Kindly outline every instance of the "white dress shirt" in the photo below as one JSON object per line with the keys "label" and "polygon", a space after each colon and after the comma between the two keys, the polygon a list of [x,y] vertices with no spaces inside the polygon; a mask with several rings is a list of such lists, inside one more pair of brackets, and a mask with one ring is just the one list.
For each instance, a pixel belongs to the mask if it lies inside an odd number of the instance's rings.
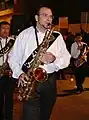
{"label": "white dress shirt", "polygon": [[[13,72],[13,76],[14,78],[18,78],[21,73],[23,73],[22,68],[21,70],[22,66],[27,59],[31,54],[37,47],[35,32],[34,28],[32,27],[30,27],[26,29],[19,34],[17,38],[13,47],[13,48],[9,54],[8,58],[8,62]],[[53,43],[48,49],[47,51],[53,53],[51,54],[55,55],[56,59],[53,63],[47,64],[42,65],[44,66],[40,66],[42,67],[48,72],[46,73],[51,73],[55,71],[59,71],[57,70],[65,68],[69,65],[70,61],[70,57],[71,57],[69,53],[66,48],[66,46],[63,39],[62,35],[59,32],[59,35],[55,41]],[[39,44],[43,41],[44,35],[45,34],[41,32],[37,32]]]}

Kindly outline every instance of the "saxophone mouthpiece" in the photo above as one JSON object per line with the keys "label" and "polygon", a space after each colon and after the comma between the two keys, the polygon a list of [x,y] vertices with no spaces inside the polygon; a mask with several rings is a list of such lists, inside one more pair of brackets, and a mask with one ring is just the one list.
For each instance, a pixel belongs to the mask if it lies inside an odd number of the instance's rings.
{"label": "saxophone mouthpiece", "polygon": [[48,23],[47,27],[48,25],[48,28],[51,28],[52,24],[50,23]]}
{"label": "saxophone mouthpiece", "polygon": [[54,24],[50,23],[48,23],[48,25],[49,29],[53,29],[54,28]]}
{"label": "saxophone mouthpiece", "polygon": [[50,23],[48,23],[48,26],[53,25]]}

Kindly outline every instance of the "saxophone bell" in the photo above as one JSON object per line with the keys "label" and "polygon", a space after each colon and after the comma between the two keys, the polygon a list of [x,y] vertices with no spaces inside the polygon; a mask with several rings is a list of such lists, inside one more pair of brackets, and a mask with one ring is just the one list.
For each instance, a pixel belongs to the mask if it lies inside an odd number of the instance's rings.
{"label": "saxophone bell", "polygon": [[41,68],[42,67],[38,67],[36,68],[35,68],[33,72],[33,76],[36,81],[41,82],[41,83],[46,81],[48,77],[48,75],[45,69]]}

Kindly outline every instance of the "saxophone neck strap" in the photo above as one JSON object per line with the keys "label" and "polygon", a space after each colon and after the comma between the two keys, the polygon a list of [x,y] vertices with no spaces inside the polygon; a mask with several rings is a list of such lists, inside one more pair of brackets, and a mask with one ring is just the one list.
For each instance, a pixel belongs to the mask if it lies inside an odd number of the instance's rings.
{"label": "saxophone neck strap", "polygon": [[[3,46],[2,48],[2,41],[1,43],[2,38],[0,38],[0,45],[2,50]],[[7,43],[8,36],[5,40],[5,46]]]}
{"label": "saxophone neck strap", "polygon": [[[40,45],[38,45],[38,46],[27,59],[24,63],[22,67],[22,69],[26,74],[29,68],[30,68],[30,64],[34,57],[37,53],[39,49]],[[52,44],[60,34],[58,33],[52,32],[54,33],[52,33],[55,39],[53,40],[49,43],[49,48]]]}
{"label": "saxophone neck strap", "polygon": [[36,39],[37,45],[38,47],[39,45],[39,43],[37,34],[37,30],[35,26],[34,26]]}
{"label": "saxophone neck strap", "polygon": [[[1,50],[0,50],[1,52],[3,48],[2,41],[1,43],[2,38],[0,38],[0,44]],[[1,58],[2,56],[3,64],[4,62],[4,58],[5,60],[4,55],[3,53],[2,55],[0,55]],[[5,45],[6,47],[8,37],[6,37],[5,41]]]}
{"label": "saxophone neck strap", "polygon": [[11,39],[10,38],[9,42],[6,43],[5,47],[1,48],[0,53],[0,57],[1,57],[8,52],[9,52],[9,51],[12,47],[14,44],[15,40]]}

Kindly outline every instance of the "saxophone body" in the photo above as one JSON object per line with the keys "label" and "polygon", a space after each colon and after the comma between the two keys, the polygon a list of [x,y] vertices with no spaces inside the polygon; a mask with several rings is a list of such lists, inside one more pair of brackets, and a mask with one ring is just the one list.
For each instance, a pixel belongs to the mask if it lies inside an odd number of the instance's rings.
{"label": "saxophone body", "polygon": [[9,69],[9,67],[7,63],[3,63],[2,67],[1,65],[0,68],[0,77],[5,76],[3,75],[8,75]]}
{"label": "saxophone body", "polygon": [[46,81],[48,76],[46,70],[45,70],[42,68],[38,66],[42,64],[42,63],[39,59],[39,58],[41,55],[41,53],[45,53],[47,50],[49,46],[49,43],[54,40],[54,36],[52,35],[53,31],[53,29],[50,30],[47,30],[44,37],[43,42],[40,44],[39,49],[35,57],[34,58],[34,59],[31,64],[29,69],[28,70],[26,74],[28,78],[29,79],[25,81],[27,81],[26,84],[25,83],[22,87],[21,84],[18,89],[19,89],[18,93],[18,95],[19,93],[18,98],[20,101],[24,100],[28,100],[30,98],[35,96],[35,90],[37,86],[37,84],[40,82],[41,83]]}

